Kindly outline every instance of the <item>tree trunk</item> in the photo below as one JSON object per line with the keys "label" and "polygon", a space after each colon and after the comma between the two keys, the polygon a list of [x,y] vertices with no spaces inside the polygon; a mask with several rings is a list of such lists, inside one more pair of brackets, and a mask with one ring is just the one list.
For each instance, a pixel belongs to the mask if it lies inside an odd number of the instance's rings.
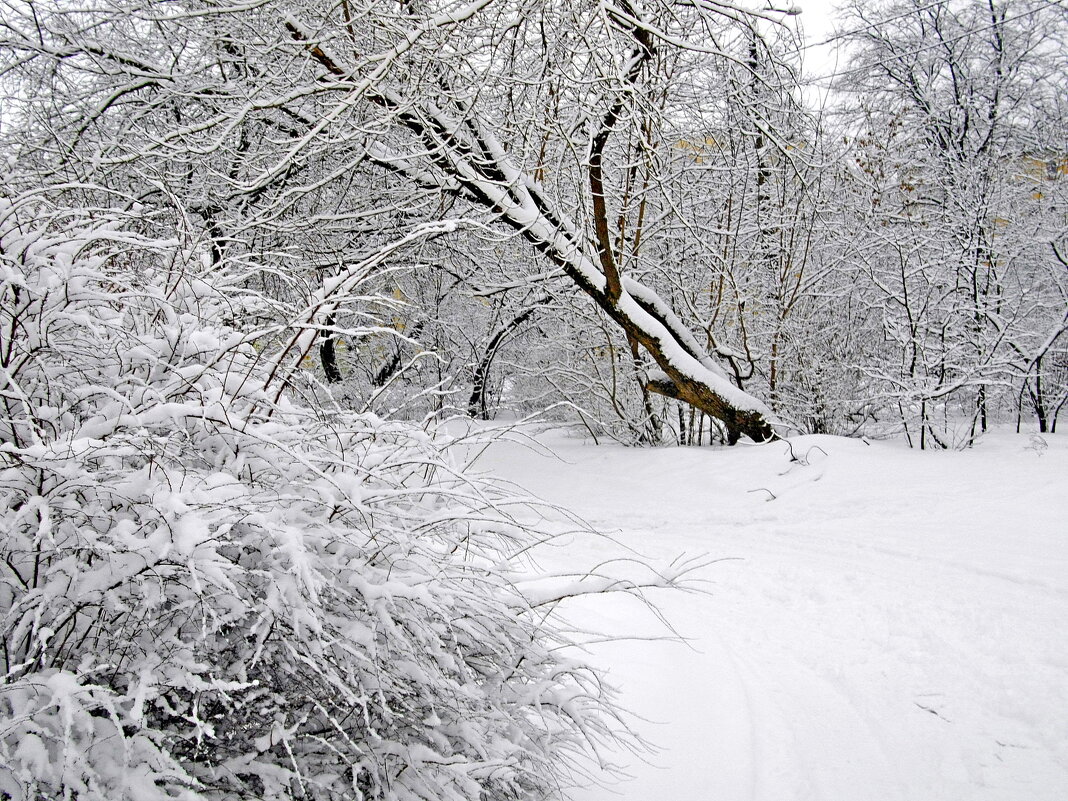
{"label": "tree trunk", "polygon": [[[344,379],[337,361],[336,350],[336,335],[328,334],[322,341],[320,345],[320,358],[327,383],[339,383]],[[333,326],[335,322],[334,315],[329,315],[326,320],[327,326]]]}
{"label": "tree trunk", "polygon": [[505,340],[522,326],[533,314],[537,305],[547,302],[548,298],[543,298],[524,310],[510,321],[498,328],[487,345],[473,375],[472,390],[468,402],[468,414],[473,418],[489,420],[489,412],[486,400],[486,393],[492,362]]}

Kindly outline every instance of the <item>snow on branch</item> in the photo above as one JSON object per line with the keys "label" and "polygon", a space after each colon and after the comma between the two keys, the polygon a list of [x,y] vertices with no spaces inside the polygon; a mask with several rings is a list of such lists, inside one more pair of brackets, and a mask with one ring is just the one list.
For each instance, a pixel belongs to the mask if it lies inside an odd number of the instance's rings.
{"label": "snow on branch", "polygon": [[[242,296],[215,286],[224,279],[175,244],[144,241],[122,259],[109,258],[115,226],[35,196],[0,205],[0,406],[0,526],[0,792],[14,799],[73,797],[86,801],[201,801],[229,797],[466,801],[479,797],[541,798],[571,780],[604,744],[627,735],[598,672],[560,651],[569,641],[546,615],[523,614],[530,605],[513,578],[540,576],[522,554],[545,537],[509,513],[526,502],[455,468],[442,440],[420,427],[367,414],[319,413],[274,392],[268,370],[246,337],[227,326]],[[327,283],[316,303],[330,303],[361,273],[354,269]]]}

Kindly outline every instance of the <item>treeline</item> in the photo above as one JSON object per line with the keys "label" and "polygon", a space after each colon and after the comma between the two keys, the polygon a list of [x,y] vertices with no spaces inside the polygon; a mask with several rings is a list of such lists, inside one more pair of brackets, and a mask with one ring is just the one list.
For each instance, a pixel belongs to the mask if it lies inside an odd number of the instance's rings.
{"label": "treeline", "polygon": [[[1052,430],[1068,396],[1066,317],[1066,15],[1044,0],[923,3],[857,3],[838,23],[848,58],[823,109],[813,110],[791,17],[700,2],[683,14],[670,2],[579,9],[565,3],[386,4],[183,3],[41,9],[14,3],[5,19],[5,137],[10,191],[59,186],[72,206],[136,208],[145,229],[175,230],[214,271],[259,294],[261,307],[233,322],[245,330],[271,329],[292,305],[302,307],[307,391],[349,407],[414,418],[553,410],[583,421],[593,433],[636,443],[759,440],[790,431],[905,435],[916,447],[951,447],[968,443],[994,421],[1026,420]],[[264,332],[256,347],[269,352],[279,342]]]}

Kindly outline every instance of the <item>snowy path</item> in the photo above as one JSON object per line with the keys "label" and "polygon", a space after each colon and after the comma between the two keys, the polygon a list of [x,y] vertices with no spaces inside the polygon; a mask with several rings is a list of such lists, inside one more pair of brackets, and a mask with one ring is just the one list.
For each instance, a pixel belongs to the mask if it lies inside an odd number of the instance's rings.
{"label": "snowy path", "polygon": [[[554,431],[541,437],[558,457],[509,443],[494,445],[476,464],[576,513],[622,544],[579,537],[551,561],[594,563],[633,548],[664,563],[683,552],[723,559],[700,570],[707,594],[661,594],[656,600],[689,643],[629,641],[594,646],[594,658],[622,688],[624,704],[643,718],[635,728],[662,748],[649,765],[626,753],[618,757],[635,778],[608,790],[593,788],[576,795],[587,801],[795,801],[1062,801],[1068,797],[1068,440],[1052,436],[1044,454],[1028,448],[1028,436],[993,435],[968,453],[918,453],[894,444],[811,437],[794,439],[794,451],[808,455],[808,466],[790,462],[785,444],[724,450],[593,447]],[[577,612],[583,624],[641,637],[663,633],[634,603],[585,602]]]}

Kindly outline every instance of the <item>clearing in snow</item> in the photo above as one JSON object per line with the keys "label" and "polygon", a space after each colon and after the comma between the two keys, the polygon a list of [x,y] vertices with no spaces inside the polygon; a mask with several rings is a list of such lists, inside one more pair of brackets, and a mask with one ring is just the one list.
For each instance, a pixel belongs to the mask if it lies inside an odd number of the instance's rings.
{"label": "clearing in snow", "polygon": [[610,754],[632,778],[574,791],[582,801],[808,801],[1064,801],[1068,791],[1068,441],[1055,435],[991,434],[967,452],[918,452],[897,444],[814,436],[734,449],[595,447],[562,430],[543,431],[529,442],[496,442],[474,464],[580,516],[612,538],[577,535],[540,561],[551,567],[593,565],[639,553],[665,565],[681,554],[707,554],[712,561],[698,571],[700,593],[659,592],[654,600],[686,643],[663,639],[664,627],[628,596],[584,598],[569,609],[571,622],[630,639],[590,645],[593,662],[609,667],[638,733],[660,748],[650,756]]}

